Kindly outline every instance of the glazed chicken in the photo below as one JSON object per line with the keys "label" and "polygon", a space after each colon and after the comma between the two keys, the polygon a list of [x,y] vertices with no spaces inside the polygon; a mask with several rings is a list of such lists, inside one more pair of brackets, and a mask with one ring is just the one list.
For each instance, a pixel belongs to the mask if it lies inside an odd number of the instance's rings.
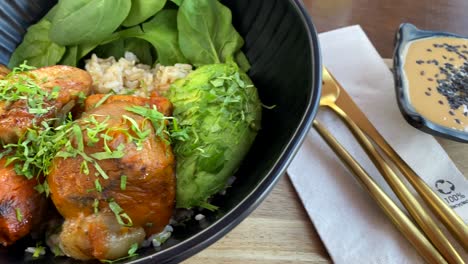
{"label": "glazed chicken", "polygon": [[[11,83],[25,83],[31,81],[49,94],[56,92],[56,96],[43,98],[41,102],[33,102],[37,104],[42,104],[40,107],[48,110],[44,113],[31,113],[31,102],[25,99],[6,101],[4,100],[0,101],[0,139],[5,143],[11,143],[15,142],[30,128],[35,124],[40,124],[41,121],[69,112],[71,108],[76,105],[80,94],[86,96],[91,92],[92,82],[91,76],[85,71],[74,67],[58,65],[56,66],[45,67],[11,76],[6,78]],[[6,86],[3,88],[10,89],[10,87]],[[0,69],[0,75],[2,75],[2,69]]]}
{"label": "glazed chicken", "polygon": [[41,222],[47,207],[47,202],[45,196],[38,193],[34,188],[38,183],[36,179],[29,180],[25,177],[15,173],[13,165],[5,166],[6,158],[0,159],[0,244],[7,246],[12,244],[32,231],[40,229]]}
{"label": "glazed chicken", "polygon": [[[4,143],[16,143],[21,136],[25,133],[27,129],[33,126],[33,122],[37,123],[48,118],[55,118],[62,110],[69,111],[71,106],[75,105],[79,93],[89,94],[91,87],[91,78],[88,73],[80,69],[66,66],[59,66],[47,67],[28,72],[7,76],[10,71],[4,66],[0,64],[0,80],[4,79],[1,89],[11,89],[11,85],[20,84],[27,82],[35,82],[28,85],[37,85],[46,91],[51,92],[55,89],[57,95],[52,99],[47,98],[42,107],[46,108],[50,107],[50,110],[42,115],[33,114],[28,112],[29,108],[26,99],[7,101],[0,101],[0,140]],[[39,225],[43,222],[47,204],[47,198],[33,188],[45,179],[41,177],[29,180],[24,176],[15,174],[14,163],[6,166],[6,156],[0,160],[0,244],[8,246],[33,231],[40,231]]]}
{"label": "glazed chicken", "polygon": [[0,79],[2,79],[11,72],[10,71],[6,66],[5,66],[1,64],[0,65]]}
{"label": "glazed chicken", "polygon": [[[157,134],[150,120],[141,115],[125,110],[129,107],[140,105],[151,109],[154,104],[159,112],[169,114],[173,106],[167,99],[160,97],[153,97],[149,99],[130,96],[114,95],[104,99],[102,95],[93,95],[86,99],[86,111],[78,121],[81,132],[83,152],[89,157],[93,157],[93,153],[103,153],[106,145],[111,151],[124,151],[120,157],[95,159],[96,165],[84,159],[83,154],[65,158],[59,157],[54,159],[51,172],[48,177],[52,200],[59,212],[65,219],[59,238],[59,246],[66,255],[80,260],[95,259],[114,259],[125,256],[132,244],[141,242],[150,235],[161,232],[169,222],[175,206],[175,160],[170,145],[163,136]],[[138,137],[137,130],[150,132],[147,137],[137,143],[134,139]],[[79,149],[80,137],[75,135],[71,139],[72,144]],[[97,166],[102,169],[100,173]]]}

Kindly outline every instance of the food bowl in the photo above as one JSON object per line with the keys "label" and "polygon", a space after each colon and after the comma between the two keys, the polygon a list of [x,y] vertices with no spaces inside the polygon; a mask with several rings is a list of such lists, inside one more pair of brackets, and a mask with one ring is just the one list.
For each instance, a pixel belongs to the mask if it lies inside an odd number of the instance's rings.
{"label": "food bowl", "polygon": [[[425,132],[460,142],[468,142],[468,105],[459,102],[464,102],[468,99],[468,95],[463,87],[463,82],[467,82],[462,63],[468,64],[468,38],[447,32],[420,30],[413,25],[407,23],[401,25],[396,35],[394,57],[394,74],[398,104],[401,112],[409,124]],[[409,66],[418,71],[410,70]],[[456,41],[454,45],[451,41]]]}
{"label": "food bowl", "polygon": [[[210,245],[230,231],[254,210],[267,195],[281,176],[301,144],[310,127],[318,106],[321,81],[321,65],[317,35],[312,23],[300,1],[296,0],[274,0],[270,1],[256,0],[222,1],[233,11],[233,23],[245,40],[244,51],[251,63],[251,67],[248,73],[258,88],[263,104],[274,108],[264,108],[263,113],[262,127],[248,155],[235,175],[237,179],[224,195],[216,197],[212,203],[220,207],[216,212],[203,211],[206,221],[200,222],[195,220],[185,223],[184,227],[176,227],[170,239],[157,250],[151,247],[138,250],[138,256],[121,262],[130,263],[167,263],[180,262]],[[12,0],[0,2],[0,63],[7,64],[11,53],[22,39],[27,27],[41,18],[56,1],[42,0],[33,1],[23,0]],[[55,257],[50,252],[38,258],[32,258],[31,254],[25,252],[26,247],[35,246],[35,242],[30,238],[25,238],[9,248],[0,247],[0,263],[77,263],[78,261],[64,257]]]}

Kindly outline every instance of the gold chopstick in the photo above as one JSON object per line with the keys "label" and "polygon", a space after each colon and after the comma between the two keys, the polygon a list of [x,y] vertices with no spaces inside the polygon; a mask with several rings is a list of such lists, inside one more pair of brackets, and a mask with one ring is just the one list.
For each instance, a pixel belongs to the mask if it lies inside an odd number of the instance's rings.
{"label": "gold chopstick", "polygon": [[387,163],[364,133],[342,109],[335,105],[330,105],[333,109],[344,121],[377,168],[391,188],[416,222],[418,224],[429,239],[449,263],[464,264],[464,261],[430,216],[412,194],[406,186]]}
{"label": "gold chopstick", "polygon": [[409,241],[416,249],[419,254],[429,263],[447,263],[440,253],[438,251],[424,235],[390,198],[386,194],[373,180],[362,167],[331,134],[331,133],[316,120],[314,120],[313,125],[320,135],[338,156],[354,174],[363,187],[367,190],[370,195],[377,203],[398,229]]}
{"label": "gold chopstick", "polygon": [[407,163],[383,140],[376,139],[371,137],[371,138],[377,145],[392,161],[429,207],[455,237],[467,252],[468,250],[468,227],[460,217],[438,196],[434,192],[421,178],[417,176],[413,169],[409,167]]}

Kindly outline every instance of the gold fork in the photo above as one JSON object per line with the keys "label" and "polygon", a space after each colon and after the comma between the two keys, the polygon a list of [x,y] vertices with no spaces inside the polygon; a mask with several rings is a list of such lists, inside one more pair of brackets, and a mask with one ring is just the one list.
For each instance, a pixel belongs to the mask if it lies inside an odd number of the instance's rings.
{"label": "gold fork", "polygon": [[369,194],[377,203],[387,216],[397,228],[408,240],[416,249],[418,253],[422,256],[427,263],[434,263],[443,264],[447,263],[443,257],[418,228],[381,188],[376,184],[372,178],[333,136],[331,134],[325,127],[316,120],[313,121],[313,126],[324,140],[344,163],[354,174],[361,185],[367,190]]}
{"label": "gold fork", "polygon": [[[343,109],[340,108],[336,103],[340,95],[340,91],[344,92],[325,67],[323,69],[323,87],[322,96],[320,101],[320,105],[329,107],[343,119],[353,134],[369,156],[374,164],[384,177],[387,182],[402,203],[429,239],[449,263],[464,263],[463,259],[459,255],[432,219],[418,202],[405,185],[383,158],[366,135]],[[427,189],[419,188],[425,191],[432,191],[426,185]],[[426,198],[431,196],[426,194]],[[406,166],[398,166],[404,168]],[[410,167],[406,165],[407,169]]]}

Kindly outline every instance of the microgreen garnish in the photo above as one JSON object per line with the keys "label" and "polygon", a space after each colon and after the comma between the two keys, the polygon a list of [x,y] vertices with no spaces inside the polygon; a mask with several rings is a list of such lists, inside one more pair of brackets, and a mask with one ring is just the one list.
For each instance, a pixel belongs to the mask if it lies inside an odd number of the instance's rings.
{"label": "microgreen garnish", "polygon": [[93,206],[94,212],[96,215],[99,211],[99,201],[98,199],[94,199],[92,206]]}
{"label": "microgreen garnish", "polygon": [[128,255],[130,256],[134,256],[137,255],[136,252],[138,249],[138,243],[133,243],[128,251]]}
{"label": "microgreen garnish", "polygon": [[33,258],[37,258],[41,255],[44,255],[45,253],[45,247],[41,245],[42,243],[41,241],[37,242],[35,247],[29,247],[28,249],[27,248],[28,252],[32,252],[28,250],[33,250],[32,251],[33,255],[32,256]]}
{"label": "microgreen garnish", "polygon": [[99,179],[95,179],[95,187],[96,191],[101,192],[102,192],[102,187],[100,183]]}
{"label": "microgreen garnish", "polygon": [[52,110],[54,106],[48,105],[46,101],[49,100],[58,98],[60,89],[60,87],[56,86],[50,91],[42,89],[37,83],[40,82],[35,75],[26,71],[36,69],[23,63],[18,67],[13,69],[4,79],[0,80],[0,100],[10,103],[21,100],[25,100],[27,103],[29,113],[37,115],[42,115],[47,113]]}
{"label": "microgreen garnish", "polygon": [[39,184],[34,187],[34,189],[40,193],[40,194],[45,193],[46,197],[48,197],[50,193],[49,185],[48,184],[47,180],[46,180],[42,183],[44,184]]}
{"label": "microgreen garnish", "polygon": [[114,94],[115,93],[109,93],[105,95],[96,103],[97,104],[93,107],[96,108],[103,104],[108,98]]}
{"label": "microgreen garnish", "polygon": [[121,225],[129,227],[133,225],[133,223],[131,219],[128,215],[129,214],[124,213],[124,210],[113,200],[109,202],[109,207],[114,214],[116,218],[118,223]]}
{"label": "microgreen garnish", "polygon": [[127,178],[127,176],[126,175],[122,175],[120,179],[120,189],[122,190],[126,190]]}
{"label": "microgreen garnish", "polygon": [[[44,121],[42,122],[40,127],[36,127],[29,129],[23,137],[19,139],[18,143],[5,145],[4,147],[7,151],[1,154],[0,157],[7,156],[7,164],[15,163],[15,171],[18,175],[22,175],[29,179],[49,174],[52,162],[55,155],[69,140],[67,135],[70,129],[71,119],[68,119],[65,124],[54,128]],[[47,191],[46,187],[44,186],[39,188],[42,192]]]}
{"label": "microgreen garnish", "polygon": [[18,222],[22,222],[23,218],[22,212],[21,212],[20,208],[15,208],[16,216]]}
{"label": "microgreen garnish", "polygon": [[[138,106],[132,106],[125,109],[128,111],[137,114],[145,118],[150,121],[154,129],[156,135],[168,143],[167,139],[165,134],[169,134],[170,138],[175,138],[179,140],[183,141],[188,138],[187,132],[179,127],[176,119],[172,117],[167,117],[160,113],[154,105],[153,108]],[[172,121],[171,124],[172,124],[171,129],[168,129],[167,125],[168,121]]]}

